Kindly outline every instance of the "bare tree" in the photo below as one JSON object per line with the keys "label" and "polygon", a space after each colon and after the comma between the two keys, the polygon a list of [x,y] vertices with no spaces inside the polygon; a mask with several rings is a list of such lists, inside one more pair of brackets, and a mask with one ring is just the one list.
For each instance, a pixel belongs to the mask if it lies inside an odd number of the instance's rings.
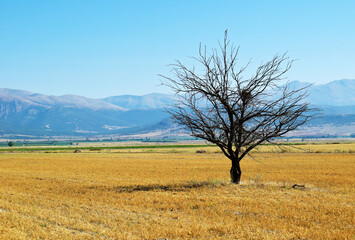
{"label": "bare tree", "polygon": [[313,117],[309,103],[304,101],[307,96],[306,88],[292,89],[288,83],[280,86],[280,80],[284,79],[284,75],[291,67],[292,63],[285,55],[276,55],[271,60],[261,64],[250,78],[244,79],[242,75],[249,64],[237,69],[237,59],[239,48],[234,47],[227,38],[227,30],[223,42],[219,44],[219,49],[213,49],[209,55],[205,48],[199,48],[199,57],[193,58],[202,68],[202,73],[197,73],[195,67],[190,68],[178,61],[171,65],[174,77],[161,76],[166,79],[163,84],[170,87],[179,97],[175,107],[168,110],[176,123],[183,125],[189,130],[191,135],[208,141],[217,145],[231,161],[230,177],[233,183],[240,183],[241,175],[240,161],[253,149],[262,143],[268,142],[272,143],[274,138],[282,136],[304,124]]}

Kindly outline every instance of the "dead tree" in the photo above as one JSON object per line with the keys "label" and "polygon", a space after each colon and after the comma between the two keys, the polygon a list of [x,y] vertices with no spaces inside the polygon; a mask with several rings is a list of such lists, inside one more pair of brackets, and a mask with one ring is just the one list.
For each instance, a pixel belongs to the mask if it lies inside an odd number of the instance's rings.
{"label": "dead tree", "polygon": [[230,177],[233,183],[240,183],[241,175],[240,161],[253,149],[262,143],[273,142],[274,138],[280,137],[304,124],[313,117],[311,109],[305,99],[307,95],[306,88],[292,89],[288,83],[280,85],[280,81],[284,79],[284,75],[290,68],[292,63],[285,55],[276,55],[271,60],[261,64],[251,78],[245,79],[241,75],[246,73],[247,66],[237,68],[237,59],[239,48],[234,47],[228,40],[226,31],[223,43],[219,45],[219,49],[213,49],[209,55],[205,48],[199,48],[199,56],[193,59],[199,64],[199,74],[195,67],[189,68],[179,61],[171,65],[174,77],[161,76],[166,80],[162,83],[171,88],[179,98],[174,107],[168,109],[174,121],[186,127],[191,135],[208,141],[218,146],[231,161]]}

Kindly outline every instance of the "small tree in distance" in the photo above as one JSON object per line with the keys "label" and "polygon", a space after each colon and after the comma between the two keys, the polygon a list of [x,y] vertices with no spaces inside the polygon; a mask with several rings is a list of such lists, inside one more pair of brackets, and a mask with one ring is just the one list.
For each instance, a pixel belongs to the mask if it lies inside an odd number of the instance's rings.
{"label": "small tree in distance", "polygon": [[307,96],[306,88],[292,89],[288,83],[281,86],[279,84],[285,74],[290,68],[292,64],[285,55],[276,55],[270,60],[260,65],[253,76],[247,79],[242,77],[248,65],[237,69],[236,65],[239,47],[234,47],[228,40],[226,30],[224,40],[219,49],[213,49],[211,54],[207,54],[206,48],[199,48],[199,56],[195,59],[202,69],[202,73],[197,73],[195,67],[189,68],[179,61],[171,65],[175,77],[161,76],[166,80],[162,83],[170,88],[178,95],[178,99],[174,107],[167,110],[171,115],[174,122],[184,126],[189,130],[191,135],[208,141],[218,146],[231,161],[230,177],[232,183],[240,184],[241,174],[240,162],[252,149],[265,142],[273,142],[272,140],[298,128],[313,117],[309,103],[304,101]]}
{"label": "small tree in distance", "polygon": [[14,144],[11,140],[10,142],[9,140],[8,145],[10,147],[14,146]]}

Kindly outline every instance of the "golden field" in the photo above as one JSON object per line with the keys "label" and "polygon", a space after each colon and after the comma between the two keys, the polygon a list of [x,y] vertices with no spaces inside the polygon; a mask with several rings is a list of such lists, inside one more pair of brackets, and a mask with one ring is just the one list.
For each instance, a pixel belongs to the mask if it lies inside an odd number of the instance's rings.
{"label": "golden field", "polygon": [[[275,153],[276,149],[264,145],[254,155],[255,161],[249,157],[242,161],[242,184],[238,185],[229,184],[229,174],[230,162],[214,147],[202,148],[208,152],[201,154],[196,153],[197,148],[112,150],[94,151],[83,151],[79,153],[66,152],[0,153],[0,239],[258,239],[355,239],[355,144],[321,144],[296,146],[304,149],[289,149],[280,153]],[[306,186],[292,188],[294,184]]]}

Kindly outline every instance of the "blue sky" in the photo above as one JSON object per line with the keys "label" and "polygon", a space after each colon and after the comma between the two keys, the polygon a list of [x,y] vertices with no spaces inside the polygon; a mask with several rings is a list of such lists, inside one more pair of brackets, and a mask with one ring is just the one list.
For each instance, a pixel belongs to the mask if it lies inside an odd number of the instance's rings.
{"label": "blue sky", "polygon": [[235,1],[181,0],[148,1],[72,0],[49,1],[29,0],[0,0],[0,88],[13,88],[54,95],[73,94],[96,98],[124,94],[133,94],[140,95],[153,92],[168,92],[168,89],[158,86],[161,80],[157,74],[170,74],[168,65],[177,59],[190,64],[189,56],[197,56],[199,43],[205,44],[208,48],[217,47],[219,41],[223,39],[224,30],[228,29],[230,40],[240,47],[240,60],[242,65],[252,58],[254,66],[278,53],[288,52],[288,56],[293,59],[298,59],[287,75],[289,80],[297,80],[318,83],[322,83],[345,78],[355,79],[355,1],[300,0],[296,1],[274,0]]}

